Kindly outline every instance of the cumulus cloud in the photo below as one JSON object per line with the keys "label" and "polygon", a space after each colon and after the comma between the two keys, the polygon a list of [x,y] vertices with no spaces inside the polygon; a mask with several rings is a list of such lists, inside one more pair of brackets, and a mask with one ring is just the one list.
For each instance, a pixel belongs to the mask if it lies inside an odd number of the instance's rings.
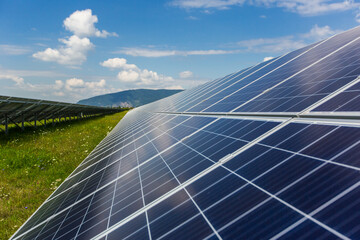
{"label": "cumulus cloud", "polygon": [[316,23],[309,32],[303,35],[303,37],[311,39],[315,41],[319,41],[327,38],[337,33],[342,32],[339,30],[334,30],[329,27],[330,26],[319,27]]}
{"label": "cumulus cloud", "polygon": [[346,11],[348,10],[357,9],[360,5],[360,3],[356,2],[353,0],[334,0],[336,1],[322,0],[259,0],[173,0],[170,5],[182,8],[189,9],[214,9],[223,10],[228,9],[233,6],[242,6],[246,4],[249,5],[268,8],[271,7],[282,8],[288,11],[294,12],[304,16],[308,16],[324,14],[332,12]]}
{"label": "cumulus cloud", "polygon": [[92,37],[90,36],[102,37],[104,38],[110,36],[117,36],[117,34],[115,33],[110,33],[105,30],[100,31],[100,30],[95,27],[95,23],[99,22],[97,16],[92,14],[92,10],[91,9],[87,9],[85,10],[79,11],[79,10],[72,13],[69,17],[65,19],[63,23],[66,30],[73,32],[75,36],[82,37]]}
{"label": "cumulus cloud", "polygon": [[123,58],[111,58],[113,59],[109,59],[99,64],[101,65],[101,66],[113,69],[137,69],[137,66],[134,64],[127,64],[127,60]]}
{"label": "cumulus cloud", "polygon": [[131,82],[135,82],[139,80],[139,78],[140,74],[136,71],[132,70],[122,70],[124,71],[120,71],[117,75],[117,79],[118,79],[122,82],[128,83]]}
{"label": "cumulus cloud", "polygon": [[184,79],[188,78],[193,77],[193,72],[189,71],[182,71],[184,72],[180,72],[179,75],[180,78]]}
{"label": "cumulus cloud", "polygon": [[87,59],[87,55],[88,51],[92,49],[94,46],[88,38],[80,38],[74,35],[66,39],[59,39],[60,42],[65,44],[57,49],[47,48],[46,50],[38,52],[33,54],[33,57],[43,61],[52,62],[56,62],[60,64],[69,65],[81,65]]}
{"label": "cumulus cloud", "polygon": [[144,85],[152,87],[159,86],[168,86],[168,84],[174,82],[174,78],[160,74],[157,73],[157,72],[146,69],[141,69],[134,64],[128,64],[126,59],[122,58],[112,58],[100,63],[100,65],[111,69],[118,69],[120,70],[117,75],[117,79],[121,82],[138,86],[144,86]]}
{"label": "cumulus cloud", "polygon": [[10,80],[14,82],[14,85],[8,85],[4,88],[11,89],[15,89],[18,91],[23,91],[27,93],[32,92],[36,97],[41,96],[44,98],[51,96],[61,97],[62,101],[76,101],[84,98],[102,94],[114,92],[119,90],[107,85],[105,79],[101,79],[97,81],[85,81],[80,78],[71,78],[64,80],[56,80],[51,83],[37,83],[35,84],[25,80],[22,76],[11,74],[7,74],[7,72],[11,72],[11,70],[4,70],[0,69],[0,80]]}
{"label": "cumulus cloud", "polygon": [[22,85],[24,83],[24,79],[21,77],[13,75],[1,74],[0,75],[0,79],[6,80],[10,80],[14,81],[16,85]]}
{"label": "cumulus cloud", "polygon": [[100,30],[96,28],[94,24],[98,22],[98,19],[96,15],[92,15],[92,11],[89,9],[80,11],[76,11],[64,20],[64,25],[65,29],[75,34],[66,38],[59,39],[59,41],[62,45],[57,48],[48,48],[43,51],[40,51],[31,55],[35,58],[44,61],[50,62],[54,62],[65,65],[81,65],[87,59],[87,55],[90,50],[94,48],[94,46],[91,42],[89,38],[93,36],[100,37],[115,36],[115,33],[110,33],[104,30],[100,31]]}

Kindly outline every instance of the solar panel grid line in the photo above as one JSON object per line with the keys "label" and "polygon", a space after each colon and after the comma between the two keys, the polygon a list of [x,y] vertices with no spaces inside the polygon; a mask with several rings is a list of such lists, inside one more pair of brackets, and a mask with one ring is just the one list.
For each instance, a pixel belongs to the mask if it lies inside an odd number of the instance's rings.
{"label": "solar panel grid line", "polygon": [[[100,161],[101,161],[107,157],[112,156],[108,154],[108,155],[105,156],[100,159],[96,162],[94,163],[90,163],[92,164],[86,167],[86,168],[81,170],[81,172],[87,169],[96,164]],[[130,141],[128,144],[127,142],[125,146],[124,143],[120,148],[116,149],[117,150],[112,153],[115,153],[128,146],[130,146],[128,145],[132,143]],[[117,142],[116,146],[119,145],[120,145],[125,141],[122,141],[118,143]],[[143,137],[145,135],[143,134],[141,135],[136,139],[139,139]],[[97,156],[100,156],[104,153],[101,153]],[[145,133],[146,134],[152,131],[151,129],[149,132]],[[74,173],[74,175],[72,177],[76,175]],[[113,149],[115,147],[114,145]],[[97,157],[96,155],[95,158]]]}
{"label": "solar panel grid line", "polygon": [[[75,168],[71,174],[57,187],[57,189],[61,189],[60,188],[64,183],[65,185],[65,182],[71,178],[71,175],[82,165],[80,165],[76,168]],[[49,197],[44,201],[47,202],[52,199],[53,199],[54,196],[58,196],[57,195],[56,189],[55,191],[51,193]],[[76,186],[77,185],[73,185],[72,187]],[[67,189],[70,190],[70,188]]]}
{"label": "solar panel grid line", "polygon": [[269,192],[262,188],[245,178],[233,171],[229,169],[224,166],[221,167],[223,167],[229,171],[236,175],[254,187],[258,189],[268,195],[272,198],[276,200],[290,208],[300,214],[307,219],[313,222],[330,232],[342,239],[350,239],[334,229],[321,222],[297,208],[288,203],[275,195]]}
{"label": "solar panel grid line", "polygon": [[[116,127],[112,129],[112,130],[107,137],[102,140],[96,147],[92,153],[88,155],[88,157],[86,159],[90,157],[95,153],[103,148],[104,148],[115,140],[117,140],[119,136],[123,135],[125,133],[122,131],[116,131]],[[83,163],[85,161],[84,159]],[[145,120],[147,119],[146,117]],[[142,123],[137,123],[140,124]]]}
{"label": "solar panel grid line", "polygon": [[[312,106],[309,107],[309,109],[305,109],[307,110],[303,113],[308,113],[313,111],[322,104],[330,100],[335,97],[341,93],[342,93],[353,86],[360,82],[360,77],[358,77],[351,82],[329,95],[327,98],[323,99],[320,101],[316,103]],[[347,102],[340,106],[340,107],[346,104]],[[349,102],[351,101],[350,99]],[[321,115],[321,112],[320,113]]]}
{"label": "solar panel grid line", "polygon": [[[138,172],[139,180],[140,180],[140,184],[142,199],[143,207],[145,207],[146,206],[144,194],[143,189],[142,180],[140,172],[140,168],[137,168]],[[152,237],[150,228],[148,215],[147,211],[145,211],[145,215],[146,219],[148,232],[149,236],[149,239],[152,240]],[[140,165],[137,152],[135,152],[138,165]],[[110,221],[110,216],[109,219]]]}
{"label": "solar panel grid line", "polygon": [[[194,91],[190,93],[186,96],[182,96],[177,99],[174,100],[176,101],[173,101],[171,106],[167,105],[166,104],[163,108],[162,106],[163,111],[168,111],[173,108],[174,108],[174,105],[176,105],[189,101],[191,101],[192,98],[195,98],[200,95],[201,97],[201,94],[206,94],[206,91],[210,89],[212,89],[213,85],[216,85],[220,83],[216,82],[215,83],[209,86],[209,85],[204,86],[199,88],[197,91]],[[150,104],[149,108],[151,106]]]}
{"label": "solar panel grid line", "polygon": [[[208,219],[200,208],[189,193],[185,188],[183,188],[186,193],[190,199],[196,207],[200,213],[212,230],[218,238],[218,239],[222,239],[221,237],[214,227],[210,222],[209,219]],[[172,174],[175,179],[176,179],[179,185],[181,185],[181,183],[177,177],[169,166],[168,164],[163,158],[160,154],[159,152],[160,157]],[[153,145],[157,151],[158,151],[158,150],[155,145]]]}
{"label": "solar panel grid line", "polygon": [[[238,77],[248,73],[248,72],[252,72],[253,68],[255,68],[262,64],[263,63],[259,63],[259,64],[253,66],[249,68],[245,69],[241,71],[236,72],[233,74],[228,75],[225,79],[224,77],[222,82],[218,82],[216,86],[211,89],[207,92],[205,91],[209,88],[201,88],[201,92],[197,93],[196,92],[194,96],[193,94],[193,98],[183,98],[182,101],[186,104],[181,108],[185,108],[185,106],[189,105],[193,102],[197,100],[198,101],[204,96],[211,94],[211,93],[216,91],[216,89],[221,89],[220,87],[231,82],[234,79]],[[161,109],[161,111],[169,111],[175,108],[173,107],[169,107],[166,109]],[[176,106],[179,104],[177,103],[176,104],[172,104]],[[209,97],[205,97],[206,99]]]}
{"label": "solar panel grid line", "polygon": [[[48,222],[56,216],[51,216],[47,219],[46,220],[45,222],[44,220],[44,224],[43,228],[45,228],[47,224],[48,223],[50,223]],[[65,215],[64,221],[63,219],[62,223],[64,223],[65,219],[66,219],[67,215],[69,212]],[[59,209],[60,208],[62,204],[59,204],[58,208],[56,209]],[[34,227],[36,228],[37,226],[43,224],[41,223],[39,224],[38,224]],[[65,199],[61,202],[63,203],[66,199]],[[82,192],[84,189],[84,188],[80,191]],[[41,232],[40,230],[39,235]],[[54,238],[56,235],[55,233]],[[31,231],[31,230],[32,229],[28,230]],[[43,214],[45,214],[44,212]],[[60,226],[61,228],[61,225]]]}
{"label": "solar panel grid line", "polygon": [[[312,111],[319,106],[324,103],[350,88],[360,82],[360,77],[358,76],[357,78],[347,84],[335,91],[331,94],[329,95],[325,98],[316,103],[315,103],[311,106],[303,111],[302,113],[308,113]],[[318,113],[321,114],[321,112]]]}
{"label": "solar panel grid line", "polygon": [[223,164],[224,164],[232,159],[241,153],[245,151],[261,141],[282,128],[287,125],[291,122],[291,119],[286,119],[277,126],[276,126],[272,129],[258,137],[259,138],[254,139],[248,144],[244,146],[232,153],[231,153],[229,157],[222,159],[224,160],[218,160]]}
{"label": "solar panel grid line", "polygon": [[[216,102],[207,107],[206,107],[199,112],[202,112],[221,101],[226,98],[247,87],[254,83],[273,72],[284,66],[295,59],[296,59],[301,56],[308,52],[319,45],[328,40],[328,39],[325,40],[315,45],[304,52],[292,58],[279,66],[278,66],[270,71],[260,76],[246,85],[238,89],[234,92],[220,99]],[[260,70],[271,64],[276,61],[288,55],[290,53],[287,53],[278,58],[277,57],[274,61],[270,61],[267,65],[263,66]],[[248,77],[252,75],[251,73],[250,75],[243,78],[243,79]],[[190,110],[191,108],[188,109],[188,110],[184,110],[186,111]],[[232,86],[228,86],[227,88],[231,87]],[[329,39],[332,38],[331,36]]]}
{"label": "solar panel grid line", "polygon": [[[203,171],[192,178],[188,180],[181,184],[185,187],[203,176],[209,172],[214,169],[218,166],[222,164],[220,161],[218,162],[214,162],[214,165],[211,166]],[[144,212],[140,211],[135,215],[128,219],[128,218],[127,218],[123,220],[129,219],[126,222],[122,221],[116,224],[109,229],[108,229],[101,234],[100,234],[93,238],[94,239],[99,239],[105,236],[116,229],[116,228],[121,226],[135,217]],[[167,194],[162,196],[160,199],[161,199],[165,197],[166,195],[167,197],[171,196],[170,193],[172,194],[177,193],[172,191],[178,188],[175,188],[167,193]],[[205,158],[213,162],[213,161],[206,156],[192,148],[188,146],[186,147],[188,147],[199,154],[200,155],[201,155]],[[153,201],[152,203],[151,203],[143,209],[148,209],[151,204],[152,207]],[[158,199],[154,201],[155,202],[157,202],[159,199]]]}
{"label": "solar panel grid line", "polygon": [[[111,206],[110,210],[109,215],[110,216],[111,216],[113,212],[113,208],[115,199],[115,189],[117,189],[118,180],[117,182],[116,180],[113,193]],[[117,178],[119,177],[121,166],[122,162],[121,161],[117,172]],[[108,218],[107,227],[108,229],[110,226],[110,217]]]}
{"label": "solar panel grid line", "polygon": [[[293,184],[290,185],[292,185],[296,183],[295,181]],[[257,179],[252,180],[255,181]],[[297,180],[300,181],[302,179]],[[340,152],[339,155],[341,154]],[[317,170],[317,169],[316,168],[316,170]],[[306,177],[306,176],[305,175],[305,177]]]}
{"label": "solar panel grid line", "polygon": [[309,118],[306,114],[305,117],[294,118],[293,121],[295,123],[307,123],[322,124],[335,125],[339,125],[353,127],[359,127],[360,125],[359,121],[358,121],[355,119],[346,119],[336,118],[336,116],[333,118],[316,118],[312,113]]}
{"label": "solar panel grid line", "polygon": [[[132,135],[130,131],[133,131],[130,129],[135,129],[144,128],[144,123],[147,119],[149,121],[152,119],[146,118],[140,122],[139,121],[136,125],[128,126],[127,127],[128,130],[127,133],[122,132],[115,135],[113,140],[115,141],[119,139],[119,137],[124,137]],[[99,155],[93,155],[103,148],[105,148],[105,145],[104,147],[100,146],[102,147],[96,151],[96,152],[91,155],[91,157],[96,157]],[[164,123],[171,121],[171,119],[169,119]],[[161,119],[159,119],[155,122],[161,121]],[[82,164],[86,162],[85,159],[82,163]],[[115,144],[114,148],[116,146]],[[88,160],[87,158],[86,160]]]}
{"label": "solar panel grid line", "polygon": [[[251,67],[250,67],[244,71],[243,72],[241,71],[236,72],[228,76],[228,78],[225,82],[221,82],[220,85],[215,86],[215,88],[211,89],[211,91],[215,91],[219,88],[235,78],[245,73],[245,74],[249,71],[250,71],[261,63],[258,64]],[[201,92],[205,92],[204,94],[200,95],[202,93],[195,93],[194,97],[197,97],[194,99],[189,99],[187,98],[182,101],[185,102],[185,105],[188,105],[197,100],[206,94],[207,94],[206,90],[210,88],[206,88],[201,90]],[[170,111],[170,109],[168,108],[163,110],[161,111]],[[204,101],[207,99],[211,97],[210,95],[209,97],[203,100]],[[267,64],[269,64],[273,61],[271,61]],[[181,101],[180,103],[182,103]]]}
{"label": "solar panel grid line", "polygon": [[[310,121],[306,119],[312,119],[320,121],[333,121],[337,119],[346,121],[348,120],[350,124],[355,122],[350,119],[358,120],[359,116],[358,112],[354,112],[346,113],[342,112],[338,113],[332,112],[331,113],[327,112],[316,112],[302,113],[301,115],[297,112],[238,112],[228,113],[218,112],[187,112],[181,113],[175,112],[171,112],[167,114],[190,116],[209,116],[218,117],[222,116],[235,117],[243,117],[264,119],[268,118],[277,120],[275,119],[295,118],[302,119],[305,121]],[[165,114],[165,112],[157,112],[160,113]]]}
{"label": "solar panel grid line", "polygon": [[[328,162],[327,160],[323,159],[313,156],[307,155],[302,153],[298,153],[290,150],[280,148],[272,146],[265,144],[259,143],[257,144],[264,146],[272,148],[270,149],[275,149],[290,153],[299,155],[300,156],[308,157],[315,160],[339,166],[346,168],[355,170],[360,171],[360,168],[358,167],[353,166],[341,163],[335,162]],[[345,150],[337,155],[335,156],[338,156],[344,152],[350,149],[360,143],[360,141],[358,141],[351,146],[349,147]],[[331,132],[330,132],[320,139],[318,140],[320,140],[333,132],[332,130]],[[334,130],[336,130],[335,128]]]}
{"label": "solar panel grid line", "polygon": [[[273,60],[274,61],[270,61],[265,65],[253,72],[245,76],[233,83],[227,86],[222,89],[219,90],[221,91],[216,92],[212,95],[208,97],[200,102],[196,103],[187,109],[182,111],[182,112],[186,112],[192,108],[192,107],[196,106],[205,101],[213,97],[221,92],[222,92],[231,87],[237,83],[245,79],[259,71],[268,66],[274,62],[278,60],[284,56],[286,56],[286,54],[282,56]],[[261,63],[258,64],[249,69],[249,71],[257,66],[261,64]]]}
{"label": "solar panel grid line", "polygon": [[199,213],[195,215],[190,218],[184,222],[180,224],[174,228],[172,229],[168,232],[164,234],[157,239],[160,239],[158,240],[163,239],[170,234],[180,228],[184,225],[190,222],[197,217],[201,215],[200,213]]}
{"label": "solar panel grid line", "polygon": [[[67,181],[88,169],[96,164],[98,164],[98,162],[103,160],[110,156],[116,152],[123,150],[126,146],[130,145],[134,142],[131,142],[125,146],[122,147],[118,149],[115,149],[117,150],[110,153],[110,154],[98,160],[98,161],[77,173],[73,175],[72,175],[63,182]],[[116,164],[119,159],[116,161],[115,161],[109,165],[107,165],[104,167],[98,170],[94,173],[92,175],[99,172],[104,169],[109,167],[114,164]],[[76,186],[81,182],[77,182],[79,183],[74,184],[70,187],[65,190],[65,191],[69,190],[74,187]],[[124,157],[125,157],[131,154],[137,150],[135,149],[125,155]],[[91,177],[91,175],[82,180],[80,181],[82,182]],[[147,143],[144,144],[139,147],[146,145]],[[146,134],[146,133],[142,135],[143,136],[147,135]],[[161,135],[157,136],[159,137],[163,136]],[[176,126],[172,127],[175,128]],[[156,139],[155,137],[154,141]],[[60,188],[60,187],[61,186],[57,187]],[[53,195],[55,193],[54,191]]]}
{"label": "solar panel grid line", "polygon": [[[78,228],[76,232],[76,234],[74,238],[76,238],[79,234],[79,232],[81,228],[81,226],[84,222],[85,217],[87,214],[89,210],[90,206],[93,201],[95,195],[94,194],[91,198],[90,202],[87,208],[85,213],[82,218],[81,223]],[[63,220],[59,226],[52,239],[56,239],[54,238],[56,237],[58,232],[61,228],[67,218],[67,217],[70,212],[70,210],[69,210],[66,215],[63,219]],[[65,232],[63,235],[59,236],[59,238],[64,235],[66,234]]]}
{"label": "solar panel grid line", "polygon": [[[291,76],[285,79],[280,82],[269,88],[263,92],[244,103],[238,106],[229,112],[233,112],[250,102],[266,93],[266,92],[271,90],[287,81],[292,78],[308,69],[318,63],[322,61],[328,57],[332,55],[346,47],[357,41],[360,37],[358,37],[341,47],[325,56],[314,62],[308,66],[302,69]],[[325,41],[332,39],[330,38],[326,40]],[[206,107],[205,109],[201,111],[203,111],[207,109]],[[319,45],[323,43],[322,41]],[[317,44],[314,48],[317,46],[318,46]],[[305,51],[303,54],[306,53]]]}
{"label": "solar panel grid line", "polygon": [[[320,49],[318,49],[314,52],[319,55]],[[239,96],[237,95],[236,95],[231,98],[232,100],[236,98],[235,97]],[[227,101],[226,103],[226,101],[221,104],[224,104],[226,106]],[[329,51],[331,49],[326,49],[326,52],[325,53]],[[300,70],[303,66],[300,66],[302,67],[299,67]],[[332,41],[332,44],[334,44],[334,41]],[[340,45],[339,43],[336,45],[340,46]],[[339,42],[339,39],[335,39],[338,41]],[[320,56],[322,55],[321,53]],[[262,82],[264,82],[263,80]],[[229,110],[231,110],[230,108]],[[207,111],[209,111],[208,109]],[[340,42],[341,44],[341,41]],[[246,93],[245,94],[246,96]]]}
{"label": "solar panel grid line", "polygon": [[[82,221],[80,225],[74,238],[75,240],[79,234],[81,227],[83,224],[85,220],[85,216],[86,217],[92,203],[95,196],[95,194],[93,194],[93,195],[88,206],[86,211],[84,215],[83,216]],[[104,176],[105,170],[102,174],[102,175],[101,179]],[[100,184],[100,182],[99,180],[97,187],[98,188]],[[67,218],[64,218],[64,222],[65,220]],[[120,170],[120,165],[119,168]],[[56,236],[55,234],[54,236]],[[60,230],[60,227],[59,228]]]}
{"label": "solar panel grid line", "polygon": [[[339,194],[335,197],[331,199],[316,209],[310,213],[308,214],[311,216],[313,216],[327,207],[338,200],[346,195],[352,191],[360,186],[360,180],[359,182],[351,186]],[[283,230],[276,235],[271,238],[271,240],[274,239],[278,239],[308,219],[304,217]]]}
{"label": "solar panel grid line", "polygon": [[[228,78],[237,73],[236,71],[236,73],[230,74],[222,78],[219,78],[213,81],[211,81],[189,90],[190,91],[183,92],[182,92],[180,97],[177,99],[175,100],[178,101],[173,103],[174,105],[185,101],[190,98],[195,96],[201,94],[201,92],[205,91],[215,85],[219,84],[219,82],[224,80]],[[180,95],[181,94],[176,94],[171,97],[175,97]],[[154,105],[150,103],[149,106],[150,106]],[[237,72],[245,71],[243,70],[241,70]],[[166,108],[170,108],[172,106],[169,106]],[[186,93],[187,92],[187,96]],[[247,69],[246,70],[247,72]]]}
{"label": "solar panel grid line", "polygon": [[[173,103],[174,105],[177,104],[187,101],[188,98],[189,100],[193,97],[195,97],[208,89],[209,89],[214,86],[212,85],[217,85],[219,80],[220,81],[223,79],[225,79],[229,76],[225,76],[227,77],[222,78],[209,82],[209,84],[204,84],[200,86],[195,90],[195,89],[185,96],[184,96],[181,98],[174,100],[177,101]],[[167,109],[171,108],[170,107],[169,105]],[[163,110],[166,111],[166,109]],[[232,75],[231,73],[230,75]]]}
{"label": "solar panel grid line", "polygon": [[[111,156],[111,154],[109,154],[104,157],[103,157],[96,162],[88,166],[84,169],[83,169],[79,172],[77,172],[69,176],[69,179],[84,171],[90,167],[96,164],[100,161],[106,158],[107,157]],[[87,161],[80,165],[76,170],[80,167],[81,167],[88,162],[99,156],[103,154],[103,152],[101,152],[97,155],[93,155],[92,158],[87,159]],[[119,151],[125,147],[131,144],[133,142],[129,142],[129,143],[123,146],[119,149],[112,153],[114,153]],[[117,146],[122,144],[123,142],[123,141],[118,143],[113,146],[113,148]],[[139,139],[145,135],[141,135],[136,139],[135,140]],[[153,130],[148,131],[150,132]],[[169,122],[171,120],[170,118]],[[166,122],[168,122],[167,120]]]}
{"label": "solar panel grid line", "polygon": [[176,187],[172,189],[164,195],[152,202],[148,204],[143,208],[130,215],[124,219],[115,224],[103,232],[92,238],[93,239],[100,239],[115,230],[119,227],[130,221],[141,214],[149,209],[150,209],[169,197],[170,197],[181,190],[193,182],[200,178],[204,175],[216,168],[221,164],[218,162],[196,175],[192,178],[181,184],[181,185]]}
{"label": "solar panel grid line", "polygon": [[[142,163],[141,164],[141,165],[134,168],[130,170],[121,176],[104,185],[93,192],[85,196],[81,199],[78,200],[69,206],[53,215],[48,219],[50,219],[58,215],[75,205],[76,205],[76,203],[84,200],[89,197],[93,194],[100,191],[101,190],[113,183],[122,177],[141,166],[145,165],[145,164],[153,159],[159,155],[155,155],[146,161]],[[15,238],[13,239],[17,239],[22,236],[29,232],[33,229],[37,227],[35,226],[33,226],[33,227]],[[170,149],[174,146],[180,143],[180,142],[177,143],[167,148],[160,153],[162,153]],[[32,216],[46,203],[45,201],[36,211]],[[208,124],[203,127],[204,128],[216,121],[219,119],[217,119],[212,122]],[[41,225],[42,223],[46,223],[47,219],[42,222],[37,224],[37,225]],[[28,221],[33,217],[31,217],[26,221]],[[16,232],[15,234],[12,236],[16,236]],[[197,130],[200,131],[201,129]],[[195,134],[196,132],[192,133]]]}
{"label": "solar panel grid line", "polygon": [[[119,140],[118,138],[123,136],[123,133],[120,133],[116,135],[113,135],[111,139],[103,138],[106,139],[107,139],[107,141],[101,142],[97,146],[88,156],[88,157],[84,159],[84,161],[79,165],[82,165],[93,158],[99,156],[99,154],[97,155],[93,155],[95,154],[107,147],[115,142]],[[128,135],[127,133],[125,136]],[[113,147],[117,146],[115,145],[116,146],[111,146]],[[111,130],[114,131],[114,130],[115,129]],[[119,144],[121,144],[120,142]]]}

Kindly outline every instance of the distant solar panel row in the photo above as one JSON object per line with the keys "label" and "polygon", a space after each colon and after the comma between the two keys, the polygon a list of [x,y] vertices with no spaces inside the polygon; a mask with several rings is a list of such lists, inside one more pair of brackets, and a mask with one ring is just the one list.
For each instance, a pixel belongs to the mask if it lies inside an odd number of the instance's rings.
{"label": "distant solar panel row", "polygon": [[59,118],[80,117],[101,114],[114,113],[120,111],[119,109],[116,109],[104,107],[100,107],[60,102],[21,98],[4,96],[0,96],[0,124],[9,123],[19,123],[37,121]]}
{"label": "distant solar panel row", "polygon": [[[12,239],[226,239],[272,239],[316,238],[337,239],[360,238],[360,173],[360,124],[356,101],[360,97],[359,80],[360,28],[356,28],[318,43],[232,74],[151,104],[130,111],[126,116],[15,234]],[[324,119],[311,118],[311,113],[324,114]],[[336,119],[330,118],[333,112],[337,112]],[[284,115],[274,113],[289,113]]]}

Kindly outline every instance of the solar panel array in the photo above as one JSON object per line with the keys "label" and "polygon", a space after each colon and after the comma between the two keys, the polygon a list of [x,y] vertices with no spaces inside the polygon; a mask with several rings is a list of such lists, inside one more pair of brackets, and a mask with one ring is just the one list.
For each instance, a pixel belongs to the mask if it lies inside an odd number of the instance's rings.
{"label": "solar panel array", "polygon": [[18,239],[208,239],[292,239],[296,238],[313,239],[339,239],[360,238],[360,128],[359,115],[360,81],[360,28],[355,28],[325,40],[164,99],[130,111],[125,117],[11,238]]}
{"label": "solar panel array", "polygon": [[23,121],[31,121],[38,120],[36,121],[61,117],[71,117],[83,115],[93,115],[100,114],[113,113],[119,111],[119,109],[114,109],[106,107],[102,107],[85,105],[68,103],[35,99],[22,98],[5,96],[0,96],[0,123],[4,122],[6,118],[10,118],[12,123],[20,123]]}

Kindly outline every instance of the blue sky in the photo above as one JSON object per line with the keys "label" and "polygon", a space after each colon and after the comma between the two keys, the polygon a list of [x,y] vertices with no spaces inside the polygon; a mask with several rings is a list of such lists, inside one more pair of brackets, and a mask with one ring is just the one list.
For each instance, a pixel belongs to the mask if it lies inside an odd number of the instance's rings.
{"label": "blue sky", "polygon": [[360,1],[304,0],[178,0],[86,1],[38,1],[0,0],[0,78],[1,84],[0,95],[6,95],[73,102],[96,95],[129,89],[144,88],[190,88],[260,62],[269,57],[274,57],[296,49],[356,26],[360,23]]}

